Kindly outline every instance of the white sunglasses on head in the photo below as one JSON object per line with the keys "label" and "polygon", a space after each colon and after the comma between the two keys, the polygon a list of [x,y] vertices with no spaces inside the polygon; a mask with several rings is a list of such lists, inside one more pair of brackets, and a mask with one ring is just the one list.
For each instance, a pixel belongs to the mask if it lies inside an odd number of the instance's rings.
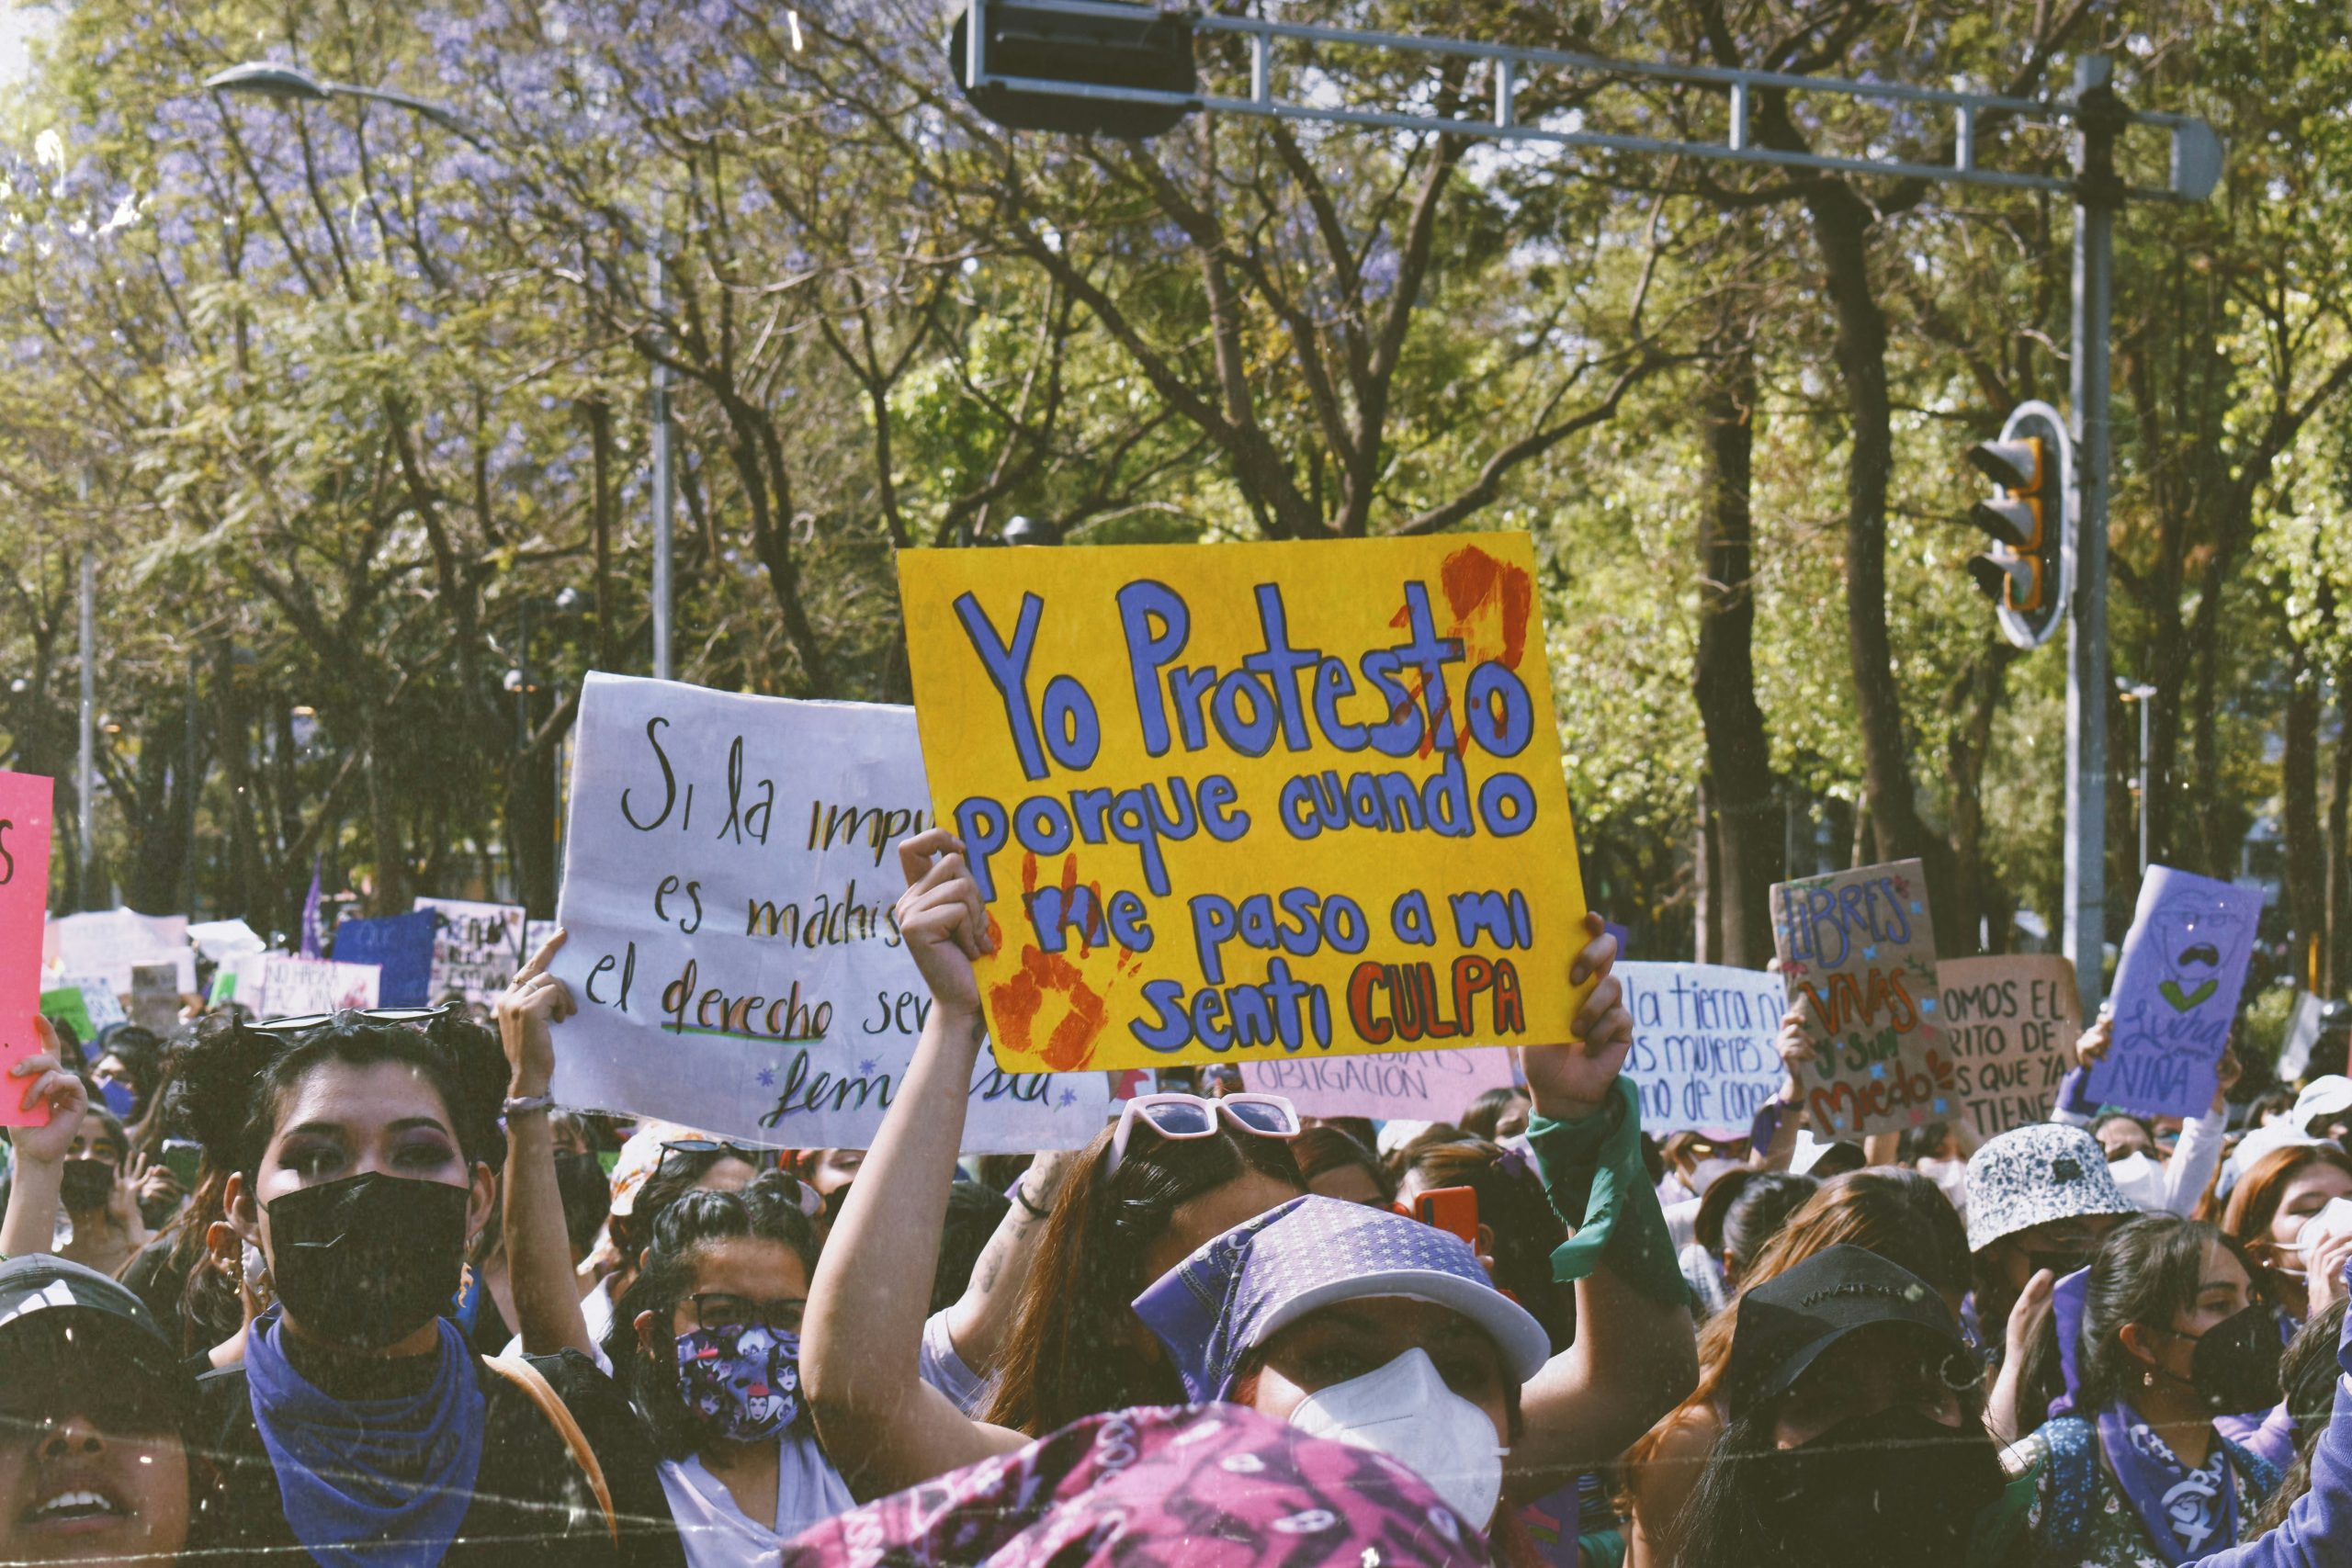
{"label": "white sunglasses on head", "polygon": [[1174,1141],[1206,1139],[1216,1134],[1221,1118],[1245,1134],[1287,1140],[1298,1137],[1303,1126],[1292,1102],[1281,1096],[1247,1092],[1214,1100],[1175,1091],[1137,1095],[1125,1103],[1110,1148],[1104,1178],[1114,1176],[1122,1164],[1133,1133],[1140,1122],[1164,1139]]}

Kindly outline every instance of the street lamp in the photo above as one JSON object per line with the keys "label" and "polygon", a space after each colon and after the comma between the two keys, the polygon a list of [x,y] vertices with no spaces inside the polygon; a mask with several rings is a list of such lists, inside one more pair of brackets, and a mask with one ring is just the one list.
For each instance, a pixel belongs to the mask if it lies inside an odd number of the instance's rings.
{"label": "street lamp", "polygon": [[1054,524],[1032,519],[1024,515],[1015,515],[1005,524],[1000,533],[1002,545],[1014,547],[1052,546],[1061,543],[1060,532]]}
{"label": "street lamp", "polygon": [[[490,141],[458,115],[443,107],[398,91],[319,78],[298,66],[277,62],[247,62],[221,70],[203,84],[216,93],[243,95],[284,103],[318,102],[339,96],[382,102],[413,112],[487,153],[496,151]],[[655,502],[651,594],[654,675],[663,680],[672,676],[673,528],[674,500],[666,367],[657,359],[652,368],[652,459]],[[658,247],[650,258],[650,308],[660,310],[662,264]],[[796,50],[799,47],[797,16],[792,17]]]}
{"label": "street lamp", "polygon": [[2157,693],[2157,688],[2147,683],[2129,684],[2119,677],[2116,682],[2120,700],[2137,705],[2139,723],[2139,769],[2132,786],[2137,807],[2140,869],[2143,880],[2150,861],[2149,779],[2151,741],[2150,735],[2150,702]]}
{"label": "street lamp", "polygon": [[485,152],[492,151],[486,139],[453,113],[435,104],[395,91],[318,78],[298,66],[276,62],[247,62],[226,69],[207,79],[203,85],[213,92],[245,95],[283,102],[320,102],[338,96],[389,103],[417,114]]}

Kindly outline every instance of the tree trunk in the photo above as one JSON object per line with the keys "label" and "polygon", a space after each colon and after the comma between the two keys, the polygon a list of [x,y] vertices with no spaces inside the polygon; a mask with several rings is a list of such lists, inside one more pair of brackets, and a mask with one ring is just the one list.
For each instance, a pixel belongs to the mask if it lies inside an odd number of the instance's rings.
{"label": "tree trunk", "polygon": [[379,762],[378,717],[371,712],[364,721],[363,742],[367,749],[364,768],[370,836],[375,862],[375,878],[369,910],[378,919],[408,912],[413,905],[404,843],[391,791]]}
{"label": "tree trunk", "polygon": [[2317,945],[2325,921],[2327,847],[2321,834],[2318,791],[2321,698],[2319,673],[2305,650],[2298,647],[2294,655],[2283,720],[2283,751],[2281,766],[2281,828],[2283,839],[2283,902],[2291,934],[2290,970],[2298,985],[2316,984]]}
{"label": "tree trunk", "polygon": [[268,880],[256,822],[257,800],[251,761],[249,728],[237,691],[233,649],[225,638],[217,648],[214,686],[220,751],[228,789],[222,808],[229,823],[231,845],[230,884],[225,914],[260,922],[266,931],[270,924]]}
{"label": "tree trunk", "polygon": [[1892,466],[1891,403],[1886,368],[1887,329],[1870,276],[1867,242],[1873,211],[1843,182],[1831,181],[1815,187],[1805,199],[1837,319],[1836,351],[1848,398],[1851,446],[1847,481],[1846,580],[1849,642],[1864,764],[1864,784],[1874,856],[1880,863],[1927,854],[1929,839],[1917,814],[1887,623],[1885,566],[1885,516]]}
{"label": "tree trunk", "polygon": [[[518,896],[531,919],[553,919],[558,886],[557,843],[558,794],[554,762],[556,745],[536,741],[513,755],[505,774],[505,830]],[[539,715],[534,714],[536,735]]]}
{"label": "tree trunk", "polygon": [[1706,829],[1710,835],[1708,931],[1714,962],[1759,969],[1773,953],[1768,889],[1780,872],[1779,824],[1768,736],[1755,693],[1752,521],[1750,507],[1756,384],[1753,360],[1743,346],[1707,384],[1701,406],[1709,461],[1707,502],[1702,512],[1698,544],[1702,573],[1694,686],[1707,754]]}
{"label": "tree trunk", "polygon": [[611,408],[602,397],[589,399],[584,405],[591,434],[593,476],[594,586],[597,669],[617,672],[615,645],[615,607],[612,601],[610,576],[610,538],[613,515],[612,475],[614,465]]}
{"label": "tree trunk", "polygon": [[1973,951],[1983,931],[1988,951],[2006,950],[2008,908],[1993,909],[1983,851],[1984,820],[1982,785],[1994,723],[2003,693],[2007,669],[2020,651],[1996,633],[1982,646],[1950,695],[1953,707],[1963,707],[1968,719],[1951,735],[1948,752],[1951,779],[1951,805],[1949,843],[1951,863],[1952,905],[1959,927],[1947,937],[1939,936],[1939,944],[1955,952]]}
{"label": "tree trunk", "polygon": [[2340,997],[2352,987],[2352,841],[2347,841],[2347,818],[2352,816],[2352,660],[2338,668],[2335,682],[2337,728],[2327,815],[2326,927],[2324,995]]}
{"label": "tree trunk", "polygon": [[1723,963],[1723,913],[1719,895],[1719,863],[1722,850],[1711,801],[1712,792],[1711,779],[1702,771],[1696,788],[1692,855],[1693,956],[1696,963]]}

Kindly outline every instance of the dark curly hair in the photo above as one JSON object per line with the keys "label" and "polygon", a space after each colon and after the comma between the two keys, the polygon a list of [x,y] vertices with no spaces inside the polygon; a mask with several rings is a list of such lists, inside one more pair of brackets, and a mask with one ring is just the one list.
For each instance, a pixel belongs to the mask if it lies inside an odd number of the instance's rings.
{"label": "dark curly hair", "polygon": [[695,1450],[697,1435],[679,1392],[676,1361],[666,1352],[657,1358],[641,1344],[634,1324],[647,1310],[666,1322],[693,1292],[698,1251],[708,1245],[730,1240],[761,1239],[779,1243],[792,1251],[813,1279],[820,1245],[812,1221],[800,1211],[798,1180],[788,1173],[769,1171],[738,1191],[691,1190],[658,1212],[644,1268],[616,1303],[603,1349],[665,1457],[680,1460]]}
{"label": "dark curly hair", "polygon": [[452,1012],[420,1023],[389,1022],[345,1010],[312,1029],[292,1035],[264,1030],[226,1013],[207,1017],[191,1038],[174,1047],[167,1119],[172,1128],[198,1142],[220,1167],[254,1179],[276,1127],[277,1112],[288,1090],[322,1064],[338,1062],[362,1066],[392,1061],[411,1066],[434,1085],[450,1115],[452,1131],[468,1163],[502,1167],[505,1149],[498,1124],[508,1072],[503,1050],[487,1029]]}

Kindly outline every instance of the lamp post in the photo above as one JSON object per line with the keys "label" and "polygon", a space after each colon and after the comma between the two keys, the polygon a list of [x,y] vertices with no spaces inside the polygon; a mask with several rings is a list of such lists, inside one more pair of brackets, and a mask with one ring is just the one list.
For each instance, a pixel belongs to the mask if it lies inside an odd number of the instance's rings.
{"label": "lamp post", "polygon": [[433,103],[396,91],[319,78],[295,65],[272,62],[247,62],[224,70],[205,80],[204,87],[214,92],[240,94],[284,102],[319,102],[341,96],[381,102],[408,109],[485,152],[493,150],[482,135],[452,112]]}
{"label": "lamp post", "polygon": [[2132,786],[2136,803],[2139,867],[2143,881],[2151,857],[2149,809],[2151,737],[2150,703],[2158,689],[2149,683],[2129,684],[2119,677],[2116,682],[2121,701],[2137,705],[2139,754],[2138,771]]}
{"label": "lamp post", "polygon": [[[442,106],[397,91],[320,78],[298,66],[277,62],[246,62],[217,73],[203,84],[211,92],[245,95],[278,102],[320,102],[339,96],[387,103],[416,114],[488,153],[497,151],[490,141],[461,117]],[[654,675],[664,680],[672,676],[673,612],[673,494],[668,385],[665,367],[657,361],[651,371],[652,460],[654,470],[653,553],[650,588]],[[650,260],[651,305],[660,309],[662,265],[658,246]]]}

